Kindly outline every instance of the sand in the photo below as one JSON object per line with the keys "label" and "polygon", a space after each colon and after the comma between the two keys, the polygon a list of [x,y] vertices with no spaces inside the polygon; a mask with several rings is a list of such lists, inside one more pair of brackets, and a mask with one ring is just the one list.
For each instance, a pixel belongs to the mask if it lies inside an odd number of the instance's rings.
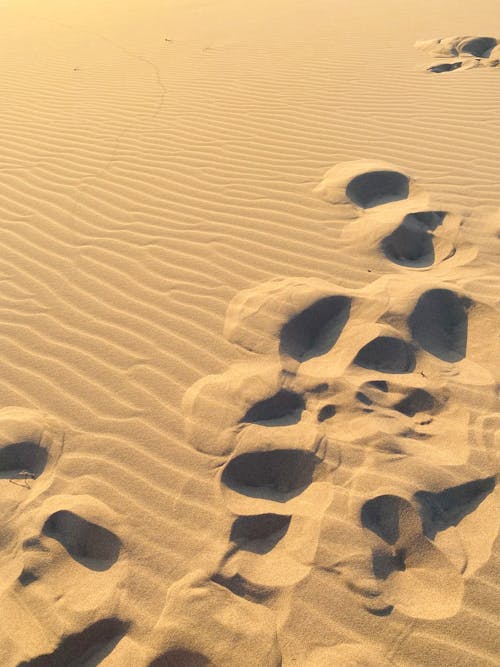
{"label": "sand", "polygon": [[363,667],[402,666],[488,667],[499,664],[500,554],[499,469],[500,149],[500,7],[488,0],[404,0],[276,0],[63,1],[8,0],[2,5],[0,263],[1,292],[0,528],[1,667],[235,667]]}

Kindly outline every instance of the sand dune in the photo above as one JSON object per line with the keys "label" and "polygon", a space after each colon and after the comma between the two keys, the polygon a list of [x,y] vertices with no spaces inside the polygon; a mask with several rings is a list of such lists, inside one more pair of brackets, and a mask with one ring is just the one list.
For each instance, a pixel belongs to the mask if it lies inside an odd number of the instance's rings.
{"label": "sand dune", "polygon": [[499,475],[500,169],[497,157],[499,89],[497,7],[490,2],[360,0],[251,2],[192,0],[86,3],[22,1],[2,7],[3,36],[0,231],[1,328],[0,485],[1,665],[50,667],[351,666],[492,666],[498,663]]}

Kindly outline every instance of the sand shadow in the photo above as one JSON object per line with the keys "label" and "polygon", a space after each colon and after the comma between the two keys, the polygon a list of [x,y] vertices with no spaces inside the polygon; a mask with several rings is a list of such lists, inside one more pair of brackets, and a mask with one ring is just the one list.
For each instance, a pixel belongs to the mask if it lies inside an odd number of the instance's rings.
{"label": "sand shadow", "polygon": [[109,655],[128,630],[129,624],[117,618],[108,618],[96,622],[81,632],[72,634],[63,639],[53,653],[41,655],[29,661],[24,661],[17,667],[92,667],[96,666]]}

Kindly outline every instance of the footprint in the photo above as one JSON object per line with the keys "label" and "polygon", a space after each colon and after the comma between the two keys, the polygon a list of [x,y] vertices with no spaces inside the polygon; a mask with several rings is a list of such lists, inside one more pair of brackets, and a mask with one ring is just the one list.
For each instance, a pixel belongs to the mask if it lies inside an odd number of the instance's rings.
{"label": "footprint", "polygon": [[471,300],[464,297],[460,297],[453,291],[446,289],[432,289],[422,294],[409,318],[409,325],[413,337],[423,349],[443,361],[451,363],[458,362],[465,358],[467,346],[468,318],[467,312],[472,304]]}
{"label": "footprint", "polygon": [[385,373],[407,373],[412,372],[415,368],[415,355],[411,347],[404,340],[393,337],[385,336],[379,336],[361,348],[354,360],[353,363],[363,368],[377,371]]}
{"label": "footprint", "polygon": [[424,536],[419,515],[410,503],[403,498],[393,495],[383,495],[366,502],[361,509],[361,524],[380,539],[373,547],[372,560],[373,573],[375,578],[383,582],[384,599],[399,611],[411,617],[425,619],[440,619],[450,617],[457,613],[461,606],[464,588],[462,577],[445,556]]}
{"label": "footprint", "polygon": [[480,58],[489,58],[493,49],[497,46],[498,42],[496,38],[488,37],[470,37],[468,38],[464,38],[457,46],[457,50],[459,54],[468,54]]}
{"label": "footprint", "polygon": [[298,423],[305,406],[302,396],[286,389],[280,389],[277,393],[270,397],[254,404],[241,419],[241,423],[254,423],[269,426],[288,425]]}
{"label": "footprint", "polygon": [[42,529],[42,534],[58,541],[73,559],[92,570],[100,571],[109,569],[118,559],[121,545],[120,540],[110,531],[97,524],[91,522],[70,511],[61,510],[49,516]]}
{"label": "footprint", "polygon": [[361,209],[369,209],[404,200],[416,194],[417,189],[413,180],[392,164],[380,161],[359,160],[340,163],[329,169],[320,183],[314,191],[331,204],[350,204]]}
{"label": "footprint", "polygon": [[253,498],[260,498],[272,500],[282,505],[288,500],[301,494],[312,482],[316,467],[321,463],[321,459],[312,452],[288,449],[258,451],[239,455],[229,461],[224,470],[221,480],[222,484],[235,491]]}
{"label": "footprint", "polygon": [[436,259],[432,232],[442,223],[447,213],[440,211],[423,211],[408,214],[394,232],[385,237],[381,242],[381,248],[387,258],[393,263],[410,268],[428,267],[434,264]]}
{"label": "footprint", "polygon": [[463,64],[460,60],[455,62],[447,63],[441,63],[428,67],[428,71],[435,73],[440,73],[453,71],[462,67]]}
{"label": "footprint", "polygon": [[[330,485],[328,479],[334,461],[324,461],[326,444],[318,428],[310,428],[308,424],[311,418],[309,414],[304,422],[286,426],[280,425],[272,427],[255,424],[243,424],[235,436],[232,453],[217,475],[221,496],[228,509],[236,515],[245,516],[272,514],[291,516],[321,516],[331,499]],[[302,396],[307,409],[308,394]]]}
{"label": "footprint", "polygon": [[418,413],[432,413],[436,406],[436,400],[429,392],[423,389],[417,388],[418,389],[410,390],[408,395],[394,406],[394,409],[409,417],[413,417]]}
{"label": "footprint", "polygon": [[20,663],[17,667],[83,667],[93,665],[97,665],[109,655],[127,632],[130,624],[115,617],[111,617],[96,622],[89,626],[83,631],[65,636],[54,651]]}
{"label": "footprint", "polygon": [[262,554],[267,553],[273,549],[277,544],[286,534],[290,525],[291,516],[275,514],[263,514],[255,516],[242,516],[235,520],[231,529],[230,540],[238,545],[241,550]]}
{"label": "footprint", "polygon": [[[19,531],[25,535],[22,542],[23,550],[23,568],[20,576],[22,585],[26,586],[42,578],[55,578],[57,566],[64,566],[67,556],[83,567],[81,574],[82,586],[103,571],[110,571],[106,576],[107,587],[100,578],[100,589],[95,593],[104,594],[112,588],[123,575],[124,562],[119,562],[121,551],[121,541],[113,532],[101,524],[116,525],[118,518],[106,505],[89,496],[72,496],[56,495],[48,498],[31,513],[29,537],[24,528]],[[38,531],[32,527],[39,525]],[[74,586],[76,591],[80,586]]]}
{"label": "footprint", "polygon": [[[436,492],[419,491],[414,494],[411,502],[397,495],[382,495],[368,501],[362,506],[360,514],[361,524],[377,536],[384,545],[375,544],[373,548],[372,565],[375,578],[388,583],[385,594],[386,600],[400,611],[416,618],[445,618],[455,614],[461,606],[464,587],[464,576],[469,576],[489,558],[497,532],[499,520],[492,517],[497,511],[497,501],[492,497],[496,484],[496,477],[486,477],[468,482]],[[485,515],[494,526],[478,541]],[[493,500],[489,507],[486,501],[490,495]],[[483,503],[489,516],[484,514],[481,507]]]}
{"label": "footprint", "polygon": [[157,647],[158,656],[149,663],[149,667],[179,667],[183,665],[187,667],[203,666],[232,667],[236,665],[280,667],[281,659],[273,613],[264,606],[248,601],[242,596],[233,594],[228,588],[215,582],[208,572],[197,571],[190,573],[170,587],[161,617],[148,638],[150,644]]}
{"label": "footprint", "polygon": [[[62,451],[63,443],[63,428],[58,422],[43,412],[23,408],[9,407],[0,410],[0,480],[12,482],[12,486],[3,488],[2,495],[11,497],[15,493],[17,498],[21,500],[28,500],[25,492],[15,490],[20,488],[32,489],[37,496],[52,480],[55,465]],[[34,498],[32,493],[29,498]]]}
{"label": "footprint", "polygon": [[439,73],[452,71],[460,68],[469,69],[473,67],[494,67],[500,64],[500,52],[499,43],[496,38],[484,36],[472,37],[461,36],[415,42],[415,48],[425,52],[432,56],[440,58],[454,58],[450,62],[434,64],[426,68],[429,72]]}
{"label": "footprint", "polygon": [[355,204],[365,209],[408,198],[409,194],[409,181],[408,177],[400,172],[393,170],[375,170],[357,175],[347,184],[346,191],[347,197]]}
{"label": "footprint", "polygon": [[305,361],[313,357],[322,355],[334,346],[346,324],[350,315],[351,299],[343,295],[336,295],[319,299],[293,317],[284,325],[280,333],[280,351],[298,361]]}

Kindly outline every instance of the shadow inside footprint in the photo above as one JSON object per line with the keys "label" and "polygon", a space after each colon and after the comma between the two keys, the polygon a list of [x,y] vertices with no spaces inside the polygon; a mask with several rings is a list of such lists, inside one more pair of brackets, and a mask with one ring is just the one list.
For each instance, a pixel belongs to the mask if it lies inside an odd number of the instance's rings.
{"label": "shadow inside footprint", "polygon": [[71,557],[86,567],[95,571],[102,571],[111,567],[118,558],[121,545],[120,541],[114,533],[96,524],[92,523],[69,511],[61,510],[51,515],[45,523],[42,530],[43,534],[56,540],[65,548]]}
{"label": "shadow inside footprint", "polygon": [[403,399],[394,406],[394,409],[403,414],[409,417],[413,417],[420,412],[429,412],[434,409],[436,404],[432,395],[425,390],[419,388],[412,391]]}
{"label": "shadow inside footprint", "polygon": [[409,192],[409,180],[407,176],[399,172],[386,170],[388,171],[374,171],[361,174],[351,180],[346,189],[346,194],[353,203],[365,209],[408,198]]}
{"label": "shadow inside footprint", "polygon": [[416,268],[429,266],[433,264],[435,260],[433,238],[430,232],[442,223],[446,213],[441,211],[427,211],[407,215],[395,231],[381,241],[381,249],[389,260],[399,265]]}
{"label": "shadow inside footprint", "polygon": [[449,488],[437,493],[422,491],[416,493],[415,498],[420,504],[424,533],[429,539],[433,539],[437,532],[445,530],[452,526],[457,526],[464,517],[473,512],[494,489],[496,484],[496,477],[488,477]]}
{"label": "shadow inside footprint", "polygon": [[305,406],[303,398],[300,395],[288,390],[282,389],[271,397],[258,402],[251,407],[240,421],[240,423],[257,423],[266,426],[281,426],[299,423],[301,414]]}
{"label": "shadow inside footprint", "polygon": [[488,58],[490,55],[493,48],[497,45],[497,41],[495,38],[487,37],[473,37],[462,41],[458,46],[458,51],[461,53],[465,53],[480,58]]}
{"label": "shadow inside footprint", "polygon": [[361,522],[364,527],[372,531],[388,544],[394,545],[400,537],[400,517],[408,504],[405,500],[397,496],[391,495],[382,495],[364,503],[361,512]]}
{"label": "shadow inside footprint", "polygon": [[209,667],[214,664],[204,655],[198,652],[180,648],[174,648],[169,650],[151,662],[147,667]]}
{"label": "shadow inside footprint", "polygon": [[380,336],[371,341],[359,351],[353,362],[354,364],[367,369],[374,370],[386,373],[405,373],[413,371],[415,367],[415,356],[413,351],[409,345],[403,340],[397,338],[385,336]]}
{"label": "shadow inside footprint", "polygon": [[331,296],[319,300],[295,316],[282,327],[280,335],[280,351],[299,361],[305,361],[313,357],[321,355],[327,352],[334,346],[349,318],[351,301],[347,296]]}
{"label": "shadow inside footprint", "polygon": [[428,71],[435,73],[440,73],[452,71],[462,67],[463,62],[454,62],[452,63],[442,63],[428,67]]}
{"label": "shadow inside footprint", "polygon": [[48,458],[48,454],[47,450],[36,443],[28,441],[6,445],[0,449],[0,478],[7,479],[16,478],[20,473],[24,471],[28,472],[36,478],[42,473],[47,463]]}
{"label": "shadow inside footprint", "polygon": [[418,342],[423,349],[446,362],[457,362],[463,359],[466,353],[468,321],[467,316],[467,309],[471,304],[469,299],[461,298],[451,291],[444,289],[434,289],[424,293],[418,301],[409,319],[409,323],[413,338]]}
{"label": "shadow inside footprint", "polygon": [[273,514],[268,513],[260,515],[238,517],[232,525],[230,540],[238,544],[241,550],[259,554],[264,554],[270,552],[287,533],[291,520],[291,516]]}
{"label": "shadow inside footprint", "polygon": [[31,660],[20,663],[18,667],[91,667],[96,666],[109,655],[128,630],[129,624],[117,618],[107,618],[93,624],[81,632],[64,637],[53,653],[41,655]]}
{"label": "shadow inside footprint", "polygon": [[388,578],[393,572],[400,571],[405,571],[406,567],[405,563],[406,553],[404,549],[397,549],[393,555],[384,550],[378,550],[374,549],[372,556],[372,564],[373,572],[376,578],[384,580]]}
{"label": "shadow inside footprint", "polygon": [[256,498],[268,498],[279,502],[283,502],[301,493],[312,481],[316,466],[322,461],[311,452],[290,449],[265,451],[242,454],[229,461],[222,475],[222,483],[229,488],[239,493]]}
{"label": "shadow inside footprint", "polygon": [[317,421],[321,423],[335,416],[337,410],[335,405],[331,404],[327,404],[322,407],[319,411],[317,417]]}

